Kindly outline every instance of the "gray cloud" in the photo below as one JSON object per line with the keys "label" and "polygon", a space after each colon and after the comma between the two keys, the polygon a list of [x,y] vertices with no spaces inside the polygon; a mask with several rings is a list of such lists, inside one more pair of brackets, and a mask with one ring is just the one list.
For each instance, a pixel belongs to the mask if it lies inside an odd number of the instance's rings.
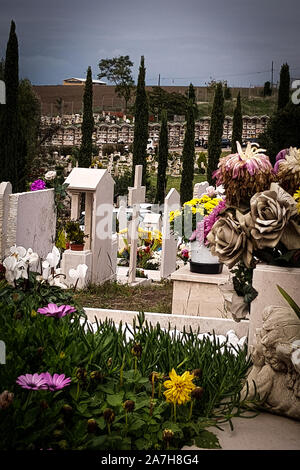
{"label": "gray cloud", "polygon": [[101,0],[54,0],[50,2],[43,0],[2,0],[0,23],[0,55],[4,57],[11,19],[16,21],[20,52],[20,75],[28,77],[34,84],[59,84],[66,76],[83,76],[90,64],[95,78],[98,72],[97,62],[102,58],[128,54],[134,63],[133,76],[137,77],[140,56],[144,54],[147,70],[146,80],[148,84],[155,84],[160,72],[163,84],[187,85],[191,81],[195,84],[202,84],[210,78],[227,79],[230,85],[261,84],[270,77],[271,60],[274,60],[275,80],[278,79],[280,67],[284,61],[289,63],[292,76],[300,76],[299,37],[299,11],[298,0],[251,0],[188,0],[184,2],[177,0],[116,0],[112,2]]}

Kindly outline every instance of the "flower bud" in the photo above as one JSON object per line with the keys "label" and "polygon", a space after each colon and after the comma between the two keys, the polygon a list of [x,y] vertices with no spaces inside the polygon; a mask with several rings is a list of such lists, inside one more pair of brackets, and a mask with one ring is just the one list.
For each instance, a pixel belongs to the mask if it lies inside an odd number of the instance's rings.
{"label": "flower bud", "polygon": [[201,387],[197,387],[193,389],[191,393],[191,398],[195,399],[196,400],[200,400],[202,398],[204,391],[205,390]]}
{"label": "flower bud", "polygon": [[87,375],[87,371],[83,368],[78,368],[76,374],[76,376],[78,379],[79,380],[85,381]]}
{"label": "flower bud", "polygon": [[123,406],[127,412],[133,412],[135,407],[135,402],[131,400],[126,400],[123,404]]}
{"label": "flower bud", "polygon": [[115,417],[115,414],[113,410],[109,408],[108,408],[104,410],[103,414],[105,421],[109,424],[110,424],[114,421]]}
{"label": "flower bud", "polygon": [[41,357],[44,351],[44,348],[43,347],[39,347],[38,349],[37,347],[37,352],[38,356],[40,356]]}
{"label": "flower bud", "polygon": [[92,380],[94,380],[102,383],[104,379],[104,375],[99,371],[92,371],[90,374],[91,381]]}
{"label": "flower bud", "polygon": [[132,348],[131,351],[132,355],[136,356],[136,357],[140,358],[142,354],[142,346],[140,344],[136,343],[135,343]]}
{"label": "flower bud", "polygon": [[6,390],[1,394],[0,395],[0,409],[6,409],[9,407],[13,400],[14,394],[9,392]]}
{"label": "flower bud", "polygon": [[49,408],[48,402],[45,400],[41,400],[40,403],[40,408],[44,410]]}
{"label": "flower bud", "polygon": [[165,429],[163,432],[163,436],[162,436],[164,441],[170,442],[174,436],[174,432],[173,431],[169,429]]}
{"label": "flower bud", "polygon": [[149,380],[152,384],[152,382],[157,382],[159,379],[160,375],[159,373],[154,371],[155,372],[152,372],[149,376]]}
{"label": "flower bud", "polygon": [[110,357],[107,362],[108,367],[111,367],[112,363],[112,358]]}
{"label": "flower bud", "polygon": [[63,434],[62,430],[56,429],[53,431],[53,437],[56,438],[60,438]]}
{"label": "flower bud", "polygon": [[66,450],[68,448],[68,444],[66,440],[60,440],[58,443],[59,448],[63,450]]}
{"label": "flower bud", "polygon": [[202,370],[200,369],[194,369],[192,372],[192,373],[195,377],[196,378],[201,378],[202,374]]}
{"label": "flower bud", "polygon": [[98,426],[95,420],[93,419],[89,419],[87,423],[87,427],[88,433],[95,433],[95,430],[96,432]]}
{"label": "flower bud", "polygon": [[56,423],[56,429],[63,429],[65,425],[65,424],[62,418],[59,418]]}
{"label": "flower bud", "polygon": [[70,405],[66,404],[64,406],[63,404],[62,410],[65,415],[68,415],[72,414],[73,410],[73,409]]}

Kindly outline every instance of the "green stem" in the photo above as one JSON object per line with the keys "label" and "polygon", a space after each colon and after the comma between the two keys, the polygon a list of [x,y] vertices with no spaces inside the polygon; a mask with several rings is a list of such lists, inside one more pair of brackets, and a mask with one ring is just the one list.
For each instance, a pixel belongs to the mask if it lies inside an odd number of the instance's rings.
{"label": "green stem", "polygon": [[193,403],[194,403],[192,399],[191,401],[189,414],[189,418],[188,418],[190,422],[192,415],[193,407]]}
{"label": "green stem", "polygon": [[110,423],[107,423],[108,432],[109,436],[111,434]]}
{"label": "green stem", "polygon": [[134,360],[134,365],[135,375],[137,372],[137,358],[135,355]]}
{"label": "green stem", "polygon": [[78,401],[80,392],[80,385],[78,381],[77,386],[76,401]]}
{"label": "green stem", "polygon": [[175,401],[173,405],[175,406],[173,406],[174,410],[174,421],[176,424],[176,403]]}

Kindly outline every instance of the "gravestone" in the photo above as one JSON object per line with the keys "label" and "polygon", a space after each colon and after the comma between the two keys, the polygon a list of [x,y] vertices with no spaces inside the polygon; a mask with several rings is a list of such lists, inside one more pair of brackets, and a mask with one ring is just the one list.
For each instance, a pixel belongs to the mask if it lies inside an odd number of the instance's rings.
{"label": "gravestone", "polygon": [[84,251],[76,252],[69,249],[64,252],[62,262],[62,268],[67,277],[65,282],[70,284],[71,280],[68,276],[69,268],[76,268],[78,264],[88,264],[88,269],[86,283],[90,280],[95,284],[100,284],[114,277],[114,263],[112,259],[112,228],[114,181],[106,169],[74,168],[71,173],[65,181],[68,185],[67,191],[71,196],[71,220],[78,220],[80,216],[80,208],[81,194],[85,192],[85,213],[84,230],[87,237],[85,242]]}
{"label": "gravestone", "polygon": [[131,243],[130,248],[130,256],[129,263],[128,282],[129,284],[134,283],[136,276],[137,252],[138,229],[139,223],[139,214],[140,204],[145,201],[145,194],[146,190],[145,186],[141,186],[142,180],[143,165],[136,165],[135,170],[134,187],[129,188],[128,200],[129,204],[133,208],[131,224],[130,225],[130,239]]}
{"label": "gravestone", "polygon": [[143,221],[142,226],[147,230],[152,231],[156,230],[161,231],[161,225],[162,223],[161,218],[161,214],[157,213],[147,213],[144,218]]}
{"label": "gravestone", "polygon": [[[117,217],[118,219],[119,225],[119,229],[118,231],[120,232],[127,229],[128,228],[127,219],[127,196],[120,196],[118,197],[119,205],[119,209]],[[123,249],[126,245],[125,246],[124,238],[128,239],[128,233],[120,234],[119,232],[118,239],[118,247],[119,251]]]}
{"label": "gravestone", "polygon": [[177,241],[172,233],[171,234],[170,227],[169,217],[171,211],[179,210],[181,206],[180,203],[180,196],[178,192],[174,187],[169,192],[165,199],[164,208],[163,222],[162,233],[162,246],[161,263],[160,272],[161,278],[166,278],[176,270],[177,246]]}
{"label": "gravestone", "polygon": [[13,245],[22,246],[27,249],[31,248],[38,254],[40,258],[45,259],[47,255],[52,249],[55,242],[56,228],[56,209],[54,201],[54,190],[50,189],[26,192],[22,193],[11,193],[12,189],[10,182],[3,182],[0,186],[0,254],[2,259],[9,255],[9,250]]}
{"label": "gravestone", "polygon": [[197,183],[194,185],[193,198],[200,198],[206,191],[209,186],[209,184],[206,180],[205,182]]}

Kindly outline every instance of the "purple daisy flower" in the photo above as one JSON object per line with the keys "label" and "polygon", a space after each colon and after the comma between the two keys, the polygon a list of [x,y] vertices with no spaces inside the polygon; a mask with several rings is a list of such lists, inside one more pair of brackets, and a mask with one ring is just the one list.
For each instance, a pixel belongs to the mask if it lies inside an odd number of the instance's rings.
{"label": "purple daisy flower", "polygon": [[77,310],[73,307],[68,305],[64,305],[58,306],[59,305],[53,303],[49,303],[47,307],[41,308],[38,309],[37,312],[44,315],[53,317],[57,318],[61,318],[67,315],[68,314],[75,312]]}
{"label": "purple daisy flower", "polygon": [[39,179],[37,180],[36,180],[31,184],[30,189],[31,191],[44,190],[46,188],[46,184],[44,180]]}
{"label": "purple daisy flower", "polygon": [[71,378],[65,378],[65,374],[58,375],[60,374],[55,373],[53,376],[48,372],[40,374],[43,376],[43,377],[47,385],[47,388],[51,391],[56,391],[61,389],[71,384]]}
{"label": "purple daisy flower", "polygon": [[43,374],[39,374],[35,373],[36,374],[27,374],[19,376],[16,382],[18,384],[23,388],[33,390],[38,390],[45,389],[49,388],[43,376]]}

